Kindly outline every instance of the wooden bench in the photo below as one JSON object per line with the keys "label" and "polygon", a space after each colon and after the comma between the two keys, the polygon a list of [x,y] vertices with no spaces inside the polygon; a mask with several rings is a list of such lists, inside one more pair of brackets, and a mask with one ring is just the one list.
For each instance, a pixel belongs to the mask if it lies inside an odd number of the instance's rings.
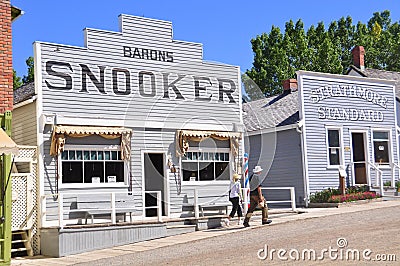
{"label": "wooden bench", "polygon": [[[228,214],[228,208],[233,205],[230,203],[228,194],[224,194],[220,195],[213,194],[208,191],[202,190],[197,190],[197,205],[199,209],[201,216],[204,217],[205,215],[205,211],[207,210],[211,210],[224,211],[225,214]],[[189,196],[190,202],[185,203],[184,202],[183,207],[191,209],[195,209],[194,202],[194,194],[193,196]]]}
{"label": "wooden bench", "polygon": [[[89,195],[78,195],[75,208],[73,211],[75,218],[85,218],[85,223],[86,225],[89,217],[93,225],[94,217],[110,217],[112,212],[111,200],[105,200],[103,199],[99,200]],[[133,198],[126,197],[128,198],[115,199],[115,212],[116,216],[123,216],[126,223],[127,214],[129,213],[130,220],[132,223],[132,213],[135,212]]]}

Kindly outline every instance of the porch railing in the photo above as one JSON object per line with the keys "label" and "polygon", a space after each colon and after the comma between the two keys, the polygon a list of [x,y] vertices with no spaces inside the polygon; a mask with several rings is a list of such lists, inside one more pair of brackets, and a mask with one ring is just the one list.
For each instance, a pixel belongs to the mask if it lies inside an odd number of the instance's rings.
{"label": "porch railing", "polygon": [[391,186],[394,187],[395,187],[396,178],[395,177],[395,168],[397,168],[400,172],[400,166],[397,164],[392,162],[391,165]]}
{"label": "porch railing", "polygon": [[[375,185],[378,186],[379,186],[380,195],[383,196],[384,196],[383,183],[383,174],[382,170],[381,170],[373,163],[369,161],[367,161],[367,164],[372,167],[375,171],[376,172],[376,176]],[[372,184],[370,175],[368,175],[369,183],[370,184]]]}
{"label": "porch railing", "polygon": [[[292,211],[296,211],[296,205],[295,188],[293,187],[262,187],[261,189],[262,191],[271,190],[289,190],[290,194],[290,200],[283,200],[267,201],[267,203],[290,203]],[[249,193],[250,189],[248,188],[242,188],[242,190],[244,197],[244,210],[246,214],[248,208],[248,204],[250,204],[250,200]]]}
{"label": "porch railing", "polygon": [[[85,219],[85,217],[67,219],[63,218],[66,214],[92,212],[90,211],[96,210],[96,214],[103,212],[104,214],[111,215],[111,219],[105,222],[111,222],[111,224],[117,224],[117,214],[124,213],[124,214],[131,213],[141,210],[141,208],[136,206],[128,207],[124,207],[116,206],[117,199],[116,195],[126,195],[132,192],[112,192],[68,193],[61,192],[57,194],[49,194],[41,196],[40,201],[40,214],[42,223],[42,227],[55,226],[55,225],[64,228],[67,224],[79,224],[75,221],[78,219]],[[65,208],[64,206],[73,202],[72,198],[76,198],[76,203],[80,196],[89,196],[89,195],[94,197],[101,196],[102,202],[106,201],[110,204],[105,207],[96,208],[96,200],[93,199],[93,208]],[[161,191],[144,191],[147,193],[156,194],[157,202],[156,206],[151,206],[143,207],[144,212],[139,215],[133,215],[137,217],[145,217],[145,210],[150,209],[157,209],[157,221],[162,223],[162,204]],[[57,205],[56,207],[52,208],[47,207],[47,199],[52,198]],[[47,219],[51,215],[56,216],[55,219]],[[133,199],[133,194],[128,196]],[[141,193],[137,196],[142,197]],[[104,200],[108,198],[110,200]],[[143,200],[143,206],[145,203]]]}

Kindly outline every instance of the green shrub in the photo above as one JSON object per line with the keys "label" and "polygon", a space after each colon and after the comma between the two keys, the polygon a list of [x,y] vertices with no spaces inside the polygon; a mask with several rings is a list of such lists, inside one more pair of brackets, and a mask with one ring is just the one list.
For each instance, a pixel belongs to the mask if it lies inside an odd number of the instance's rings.
{"label": "green shrub", "polygon": [[346,194],[341,196],[340,191],[341,190],[329,188],[322,191],[316,192],[310,196],[310,203],[337,203],[355,201],[360,200],[371,199],[380,197],[380,195],[374,192],[370,192],[368,186],[353,186],[346,189]]}
{"label": "green shrub", "polygon": [[340,190],[331,188],[329,188],[319,192],[316,192],[310,196],[310,202],[317,203],[326,203],[332,196],[336,195],[340,195]]}

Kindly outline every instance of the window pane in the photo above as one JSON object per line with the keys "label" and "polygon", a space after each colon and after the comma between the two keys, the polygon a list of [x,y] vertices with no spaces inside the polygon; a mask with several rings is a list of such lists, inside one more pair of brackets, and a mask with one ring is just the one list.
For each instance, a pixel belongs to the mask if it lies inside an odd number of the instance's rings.
{"label": "window pane", "polygon": [[339,142],[339,130],[328,130],[328,141],[329,147],[340,147]]}
{"label": "window pane", "polygon": [[218,161],[219,159],[219,153],[215,153],[215,161]]}
{"label": "window pane", "polygon": [[87,183],[92,183],[93,177],[98,177],[100,178],[100,182],[104,182],[104,163],[102,162],[85,162],[84,169],[84,182]]}
{"label": "window pane", "polygon": [[210,180],[214,180],[214,163],[212,162],[201,162],[200,164],[199,162],[200,174],[200,181]]}
{"label": "window pane", "polygon": [[117,160],[117,151],[111,151],[111,160]]}
{"label": "window pane", "polygon": [[98,151],[97,154],[97,159],[99,160],[103,160],[103,151]]}
{"label": "window pane", "polygon": [[203,160],[203,153],[202,152],[198,152],[198,160]]}
{"label": "window pane", "polygon": [[373,138],[376,139],[380,139],[382,140],[387,139],[387,140],[389,139],[388,132],[384,132],[374,131],[373,134]]}
{"label": "window pane", "polygon": [[68,158],[68,151],[63,151],[61,156],[62,160],[67,160]]}
{"label": "window pane", "polygon": [[193,160],[197,160],[198,158],[197,152],[193,152],[192,154],[192,158]]}
{"label": "window pane", "polygon": [[198,173],[198,166],[197,162],[184,162],[182,163],[183,181],[189,181],[193,178],[196,182],[198,179],[197,177]]}
{"label": "window pane", "polygon": [[84,160],[90,160],[90,152],[88,151],[84,151]]}
{"label": "window pane", "polygon": [[106,178],[105,182],[109,182],[108,179],[109,176],[115,176],[116,178],[116,182],[124,182],[124,163],[122,162],[106,162],[105,165],[105,169],[107,180]]}
{"label": "window pane", "polygon": [[229,161],[229,153],[225,153],[225,161]]}
{"label": "window pane", "polygon": [[111,151],[104,151],[104,159],[106,160],[110,160],[111,157],[110,152]]}
{"label": "window pane", "polygon": [[208,159],[209,161],[209,155],[208,157],[209,153],[205,152],[203,154],[203,160],[207,161]]}
{"label": "window pane", "polygon": [[378,163],[389,163],[389,158],[388,145],[388,141],[374,141],[374,146],[375,162]]}
{"label": "window pane", "polygon": [[118,160],[122,160],[121,153],[121,151],[119,151],[117,152],[118,156]]}
{"label": "window pane", "polygon": [[219,158],[220,161],[224,161],[224,157],[225,153],[220,153]]}
{"label": "window pane", "polygon": [[73,150],[71,150],[67,153],[69,153],[69,160],[75,160],[75,151]]}
{"label": "window pane", "polygon": [[188,160],[192,160],[192,153],[190,152],[187,153],[187,158]]}
{"label": "window pane", "polygon": [[329,161],[330,165],[340,165],[340,150],[337,148],[330,148],[328,149],[329,153]]}
{"label": "window pane", "polygon": [[90,160],[97,160],[97,152],[95,151],[91,151],[90,155],[91,154]]}
{"label": "window pane", "polygon": [[82,183],[83,181],[83,168],[82,166],[83,162],[63,162],[62,165],[62,183]]}
{"label": "window pane", "polygon": [[230,179],[229,166],[228,168],[229,163],[227,162],[216,162],[215,164],[215,168],[216,180],[228,180]]}
{"label": "window pane", "polygon": [[83,159],[82,156],[82,151],[76,151],[76,159],[78,160],[82,160]]}

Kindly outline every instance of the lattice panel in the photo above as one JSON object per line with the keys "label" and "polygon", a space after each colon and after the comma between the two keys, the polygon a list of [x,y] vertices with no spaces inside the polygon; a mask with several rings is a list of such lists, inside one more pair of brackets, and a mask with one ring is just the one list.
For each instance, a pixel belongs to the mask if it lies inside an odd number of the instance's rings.
{"label": "lattice panel", "polygon": [[[12,230],[17,230],[28,227],[27,224],[27,181],[28,175],[22,176],[16,176],[12,175],[12,192],[13,196],[12,209]],[[16,200],[13,199],[16,198]]]}
{"label": "lattice panel", "polygon": [[32,228],[32,247],[35,255],[41,254],[40,253],[40,242],[38,229],[39,215],[39,197],[38,199],[39,191],[39,180],[37,174],[37,163],[33,163],[32,166],[31,179],[32,177],[32,199],[34,204],[32,206],[32,217],[33,221]]}
{"label": "lattice panel", "polygon": [[25,148],[22,146],[18,146],[19,148],[19,154],[17,158],[21,160],[22,159],[29,159],[35,161],[36,161],[37,157],[36,156],[36,148]]}
{"label": "lattice panel", "polygon": [[16,162],[29,162],[31,171],[30,173],[20,174],[16,173],[12,175],[12,190],[14,195],[18,195],[17,200],[13,201],[12,208],[12,230],[16,230],[25,229],[30,230],[31,244],[34,254],[36,255],[40,254],[40,241],[38,229],[39,199],[38,201],[39,189],[39,182],[37,168],[37,152],[35,147],[19,146],[19,155],[13,160]]}

